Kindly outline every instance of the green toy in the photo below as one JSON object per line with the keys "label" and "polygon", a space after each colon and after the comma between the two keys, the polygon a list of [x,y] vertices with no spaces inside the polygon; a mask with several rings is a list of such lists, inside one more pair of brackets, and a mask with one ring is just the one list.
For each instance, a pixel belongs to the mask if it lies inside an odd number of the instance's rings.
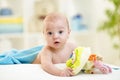
{"label": "green toy", "polygon": [[73,56],[66,62],[66,66],[72,68],[73,70],[73,72],[75,75],[78,74],[85,65],[88,60],[89,56],[90,56],[91,52],[90,48],[80,47],[76,48],[73,52]]}
{"label": "green toy", "polygon": [[83,72],[87,74],[93,74],[94,72],[93,73],[94,69],[94,63],[91,61],[87,61],[85,65],[82,69]]}

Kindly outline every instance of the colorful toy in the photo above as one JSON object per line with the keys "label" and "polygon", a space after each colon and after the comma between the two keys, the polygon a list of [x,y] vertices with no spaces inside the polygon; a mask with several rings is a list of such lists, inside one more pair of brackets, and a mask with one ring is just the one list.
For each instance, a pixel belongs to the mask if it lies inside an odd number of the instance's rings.
{"label": "colorful toy", "polygon": [[94,71],[94,61],[97,60],[97,55],[95,54],[91,54],[89,57],[89,58],[82,70],[84,73],[88,73],[89,75],[89,73],[93,74],[94,73],[93,69]]}
{"label": "colorful toy", "polygon": [[90,55],[90,56],[87,62],[83,68],[83,72],[87,73],[91,73],[92,74],[97,73],[95,70],[97,69],[104,74],[111,73],[112,71],[112,69],[108,66],[104,64],[103,65],[102,58],[102,57],[95,55],[97,54],[94,54]]}
{"label": "colorful toy", "polygon": [[77,48],[73,51],[73,56],[66,62],[66,66],[72,68],[73,70],[73,72],[75,75],[79,73],[86,63],[87,62],[91,52],[90,48],[79,47]]}
{"label": "colorful toy", "polygon": [[104,64],[100,61],[94,61],[94,67],[100,70],[103,74],[107,74],[112,72],[112,69],[108,66]]}
{"label": "colorful toy", "polygon": [[95,72],[96,74],[95,69],[97,69],[104,74],[111,73],[112,71],[112,69],[108,66],[102,63],[102,57],[98,56],[95,54],[91,54],[91,52],[90,48],[80,47],[76,48],[73,52],[73,53],[72,57],[68,60],[67,59],[66,66],[72,68],[73,70],[73,72],[75,75],[79,73],[79,72],[83,72],[89,74],[95,74]]}

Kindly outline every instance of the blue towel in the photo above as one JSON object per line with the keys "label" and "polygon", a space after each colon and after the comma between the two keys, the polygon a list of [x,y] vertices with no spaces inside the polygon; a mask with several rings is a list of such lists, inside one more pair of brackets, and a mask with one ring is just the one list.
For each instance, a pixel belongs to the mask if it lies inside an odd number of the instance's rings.
{"label": "blue towel", "polygon": [[12,50],[1,53],[0,54],[0,64],[28,64],[33,62],[37,55],[39,53],[43,46],[37,46],[29,49],[23,50],[12,49]]}

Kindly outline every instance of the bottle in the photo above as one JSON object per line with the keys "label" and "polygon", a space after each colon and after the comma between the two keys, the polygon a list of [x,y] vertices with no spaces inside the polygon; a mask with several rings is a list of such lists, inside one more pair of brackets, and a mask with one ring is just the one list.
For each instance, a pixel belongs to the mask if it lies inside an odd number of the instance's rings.
{"label": "bottle", "polygon": [[12,10],[9,5],[7,0],[1,0],[0,9],[0,15],[3,16],[12,15],[13,14]]}
{"label": "bottle", "polygon": [[79,27],[81,27],[82,17],[80,14],[77,14],[73,16],[72,19],[72,23],[71,21],[72,25],[72,30],[77,31],[79,30]]}
{"label": "bottle", "polygon": [[83,24],[83,19],[81,14],[77,14],[73,16],[72,19],[72,23],[71,21],[72,25],[72,30],[74,31],[78,31],[87,30],[87,28],[85,24]]}

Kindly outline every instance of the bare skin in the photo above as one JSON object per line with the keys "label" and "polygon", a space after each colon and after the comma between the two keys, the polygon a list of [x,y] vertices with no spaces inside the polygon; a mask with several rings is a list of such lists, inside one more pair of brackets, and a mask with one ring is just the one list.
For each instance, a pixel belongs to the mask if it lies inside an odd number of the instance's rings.
{"label": "bare skin", "polygon": [[45,19],[44,22],[44,26],[43,33],[45,37],[46,43],[46,44],[39,54],[38,55],[34,62],[32,63],[38,63],[38,64],[40,63],[43,69],[47,72],[54,75],[59,76],[70,76],[74,75],[71,68],[66,68],[62,70],[54,66],[54,64],[61,63],[65,63],[69,58],[73,51],[76,47],[76,45],[67,41],[69,37],[70,31],[69,27],[68,22],[65,16],[57,13],[51,13],[53,14],[49,14]]}

